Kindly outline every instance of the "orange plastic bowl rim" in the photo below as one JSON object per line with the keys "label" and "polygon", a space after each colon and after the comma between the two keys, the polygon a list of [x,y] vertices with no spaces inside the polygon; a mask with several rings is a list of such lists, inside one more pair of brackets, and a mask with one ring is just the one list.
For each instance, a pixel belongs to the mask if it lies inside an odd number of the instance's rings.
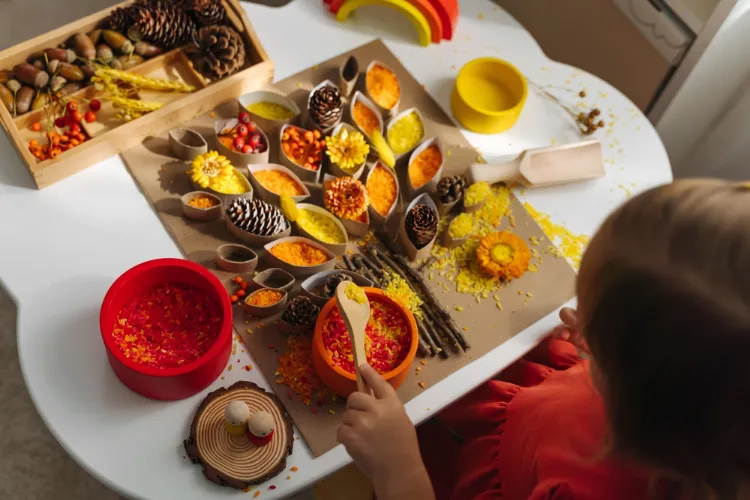
{"label": "orange plastic bowl rim", "polygon": [[[313,341],[312,358],[314,367],[318,375],[326,386],[339,396],[346,397],[356,390],[356,374],[348,372],[339,367],[334,365],[323,343],[323,325],[329,313],[336,305],[336,301],[333,297],[323,307],[316,322]],[[416,321],[412,313],[405,307],[387,296],[382,290],[366,286],[364,290],[370,300],[379,301],[397,308],[406,318],[411,339],[409,350],[405,358],[397,367],[382,376],[395,390],[405,381],[410,367],[415,359],[418,346],[418,331]]]}

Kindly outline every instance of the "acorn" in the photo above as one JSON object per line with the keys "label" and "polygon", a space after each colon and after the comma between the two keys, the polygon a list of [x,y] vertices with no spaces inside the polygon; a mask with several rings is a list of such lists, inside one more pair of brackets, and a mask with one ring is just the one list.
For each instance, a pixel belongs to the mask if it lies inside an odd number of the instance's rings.
{"label": "acorn", "polygon": [[0,70],[0,84],[4,84],[8,82],[9,80],[13,78],[13,74],[11,70]]}
{"label": "acorn", "polygon": [[111,30],[103,30],[102,35],[105,42],[106,43],[115,50],[126,54],[131,53],[134,49],[133,44],[123,35],[115,31]]}
{"label": "acorn", "polygon": [[110,62],[110,66],[114,69],[118,70],[122,70],[123,69],[123,65],[121,61],[118,59],[114,59]]}
{"label": "acorn", "polygon": [[64,63],[60,62],[57,70],[58,74],[64,78],[69,81],[82,81],[85,76],[82,70],[78,67],[74,65],[68,63]]}
{"label": "acorn", "polygon": [[19,81],[15,79],[10,79],[6,84],[6,85],[14,94],[18,92],[21,89],[22,85]]}
{"label": "acorn", "polygon": [[31,86],[38,88],[43,88],[49,83],[49,76],[45,71],[41,70],[33,65],[26,63],[16,65],[13,69],[13,73],[16,79]]}
{"label": "acorn", "polygon": [[129,55],[121,55],[118,59],[122,64],[123,68],[121,69],[127,70],[132,68],[138,65],[144,61],[143,57],[139,55],[135,54],[131,54]]}
{"label": "acorn", "polygon": [[96,46],[97,52],[97,59],[98,59],[107,64],[108,64],[114,59],[114,55],[112,49],[107,45],[103,43]]}
{"label": "acorn", "polygon": [[79,91],[82,87],[80,83],[76,82],[69,82],[62,87],[59,92],[61,96],[66,96],[74,93]]}
{"label": "acorn", "polygon": [[37,68],[43,70],[45,69],[44,61],[41,59],[37,59],[32,62],[32,65]]}
{"label": "acorn", "polygon": [[13,112],[15,101],[13,94],[4,84],[0,84],[0,100],[9,112]]}
{"label": "acorn", "polygon": [[45,92],[39,92],[34,99],[31,106],[31,110],[37,110],[42,108],[46,106],[49,102],[49,94]]}
{"label": "acorn", "polygon": [[95,29],[90,32],[86,34],[94,45],[98,44],[101,38],[103,29]]}
{"label": "acorn", "polygon": [[64,87],[67,82],[66,79],[59,75],[57,75],[53,77],[52,78],[49,85],[50,89],[54,92],[56,92],[60,90]]}
{"label": "acorn", "polygon": [[146,42],[140,41],[135,43],[134,49],[135,53],[141,56],[149,58],[159,55],[164,51],[159,47]]}
{"label": "acorn", "polygon": [[29,111],[33,100],[35,91],[32,87],[24,86],[17,92],[16,97],[16,112],[19,114],[24,114]]}
{"label": "acorn", "polygon": [[84,33],[77,33],[72,38],[72,44],[76,54],[82,58],[88,60],[93,60],[96,56],[96,49],[94,44],[90,38]]}
{"label": "acorn", "polygon": [[80,68],[86,78],[89,79],[93,78],[95,76],[96,68],[93,62],[91,61],[86,61],[84,64],[80,65]]}

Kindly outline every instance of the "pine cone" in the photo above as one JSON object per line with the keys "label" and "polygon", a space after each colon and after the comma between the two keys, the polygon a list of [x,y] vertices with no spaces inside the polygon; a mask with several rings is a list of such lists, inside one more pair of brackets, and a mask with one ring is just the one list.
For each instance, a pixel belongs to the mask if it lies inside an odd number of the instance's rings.
{"label": "pine cone", "polygon": [[328,277],[324,286],[323,292],[326,297],[330,298],[334,296],[336,289],[341,282],[346,281],[353,281],[352,277],[349,275],[341,272],[332,274]]}
{"label": "pine cone", "polygon": [[227,216],[235,226],[249,233],[260,236],[271,236],[279,233],[285,230],[289,227],[289,223],[282,213],[280,209],[258,199],[252,199],[252,202],[246,198],[238,198],[233,201],[226,211]]}
{"label": "pine cone", "polygon": [[341,118],[343,113],[343,109],[342,98],[340,92],[336,87],[329,85],[325,85],[314,92],[310,99],[309,110],[311,118],[322,128],[329,128],[337,124]]}
{"label": "pine cone", "polygon": [[299,295],[288,303],[282,315],[282,320],[294,325],[305,326],[314,326],[321,308],[316,305],[306,296]]}
{"label": "pine cone", "polygon": [[199,27],[222,24],[226,15],[226,11],[220,0],[182,0],[181,5],[184,10],[191,15]]}
{"label": "pine cone", "polygon": [[180,8],[160,0],[151,0],[153,1],[136,4],[132,10],[132,25],[128,30],[128,35],[131,39],[148,41],[168,50],[189,43],[193,38],[195,30],[195,21]]}
{"label": "pine cone", "polygon": [[422,204],[418,204],[409,211],[406,217],[405,224],[406,231],[409,238],[417,249],[424,247],[436,236],[438,228],[438,214],[432,207]]}
{"label": "pine cone", "polygon": [[114,9],[107,18],[104,19],[100,24],[99,28],[113,30],[121,33],[125,33],[132,23],[132,16],[133,10],[132,6]]}
{"label": "pine cone", "polygon": [[187,51],[197,70],[205,76],[213,80],[217,80],[234,73],[243,67],[245,60],[245,47],[241,36],[232,28],[225,26],[209,26],[199,29],[193,46],[189,47]]}
{"label": "pine cone", "polygon": [[458,175],[451,177],[443,177],[439,182],[436,189],[440,201],[445,204],[452,203],[458,200],[462,194],[466,183],[463,177]]}

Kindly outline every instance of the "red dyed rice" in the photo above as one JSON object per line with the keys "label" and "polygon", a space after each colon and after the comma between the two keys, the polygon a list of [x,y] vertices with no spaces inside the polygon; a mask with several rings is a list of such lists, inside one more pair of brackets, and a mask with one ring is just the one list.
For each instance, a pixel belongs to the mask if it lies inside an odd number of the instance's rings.
{"label": "red dyed rice", "polygon": [[[400,310],[393,306],[379,301],[371,301],[371,314],[365,332],[365,347],[367,355],[367,362],[380,373],[384,374],[393,370],[403,362],[409,350],[411,341],[408,325],[406,318]],[[337,307],[330,310],[323,325],[323,344],[334,364],[351,373],[355,373],[353,354],[345,323]]]}
{"label": "red dyed rice", "polygon": [[119,312],[112,331],[113,338],[126,358],[137,364],[153,368],[173,368],[190,364],[207,352],[218,338],[223,317],[220,306],[203,290],[179,284],[166,283],[153,286],[135,297],[125,304]]}

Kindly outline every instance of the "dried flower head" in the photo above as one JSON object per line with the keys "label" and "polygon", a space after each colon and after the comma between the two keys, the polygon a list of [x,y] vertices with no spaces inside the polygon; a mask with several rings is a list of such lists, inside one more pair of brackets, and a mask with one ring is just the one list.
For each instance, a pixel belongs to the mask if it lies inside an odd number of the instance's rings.
{"label": "dried flower head", "polygon": [[477,261],[483,271],[497,278],[504,280],[516,279],[523,275],[528,269],[531,254],[529,248],[521,238],[507,231],[502,231],[489,234],[481,239],[476,255]]}
{"label": "dried flower head", "polygon": [[211,151],[204,154],[199,155],[193,160],[189,173],[192,180],[202,188],[207,188],[211,184],[213,180],[222,176],[230,177],[233,173],[233,167],[230,161],[216,151]]}
{"label": "dried flower head", "polygon": [[359,181],[351,177],[341,177],[325,183],[324,201],[325,207],[336,216],[340,218],[355,220],[365,212],[369,205],[369,199],[365,186]]}
{"label": "dried flower head", "polygon": [[338,133],[326,139],[327,148],[326,153],[329,157],[331,162],[349,174],[356,172],[359,166],[364,163],[370,150],[369,146],[366,142],[363,134],[357,131],[352,131],[342,128]]}

